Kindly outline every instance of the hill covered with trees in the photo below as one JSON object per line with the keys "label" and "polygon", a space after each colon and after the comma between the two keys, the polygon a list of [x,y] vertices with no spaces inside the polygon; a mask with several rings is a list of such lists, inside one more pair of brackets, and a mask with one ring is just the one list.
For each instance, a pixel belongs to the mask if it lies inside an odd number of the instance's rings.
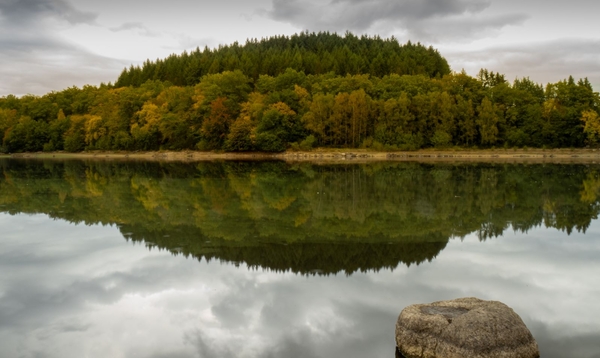
{"label": "hill covered with trees", "polygon": [[324,33],[302,33],[289,37],[276,37],[178,55],[124,70],[114,85],[74,87],[40,96],[7,96],[0,98],[0,152],[111,150],[173,150],[280,151],[318,147],[373,148],[379,150],[413,150],[430,147],[580,147],[600,144],[600,98],[587,79],[576,80],[572,78],[544,86],[525,78],[509,83],[502,74],[481,70],[476,77],[450,71],[447,61],[434,49],[409,43],[401,45],[394,39]]}
{"label": "hill covered with trees", "polygon": [[133,66],[123,71],[116,83],[116,87],[139,86],[149,80],[166,81],[178,86],[191,86],[197,84],[204,75],[221,73],[225,71],[240,71],[254,81],[262,75],[277,76],[290,69],[309,75],[316,75],[332,73],[338,76],[365,74],[377,77],[393,74],[406,75],[425,75],[429,77],[442,76],[450,73],[450,68],[446,60],[433,48],[411,43],[400,45],[394,38],[386,39],[364,36],[358,37],[348,33],[343,37],[335,33],[323,32],[319,34],[304,32],[289,37],[283,36],[249,40],[243,45],[236,43],[212,49],[205,47],[202,51],[198,48],[190,53],[185,52],[180,55],[173,55],[163,60],[147,61],[141,66]]}

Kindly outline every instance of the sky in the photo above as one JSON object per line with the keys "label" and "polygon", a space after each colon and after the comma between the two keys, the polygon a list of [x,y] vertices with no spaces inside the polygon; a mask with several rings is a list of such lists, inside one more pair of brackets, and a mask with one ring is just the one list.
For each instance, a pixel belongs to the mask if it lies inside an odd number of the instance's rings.
{"label": "sky", "polygon": [[0,96],[31,94],[39,95],[73,86],[114,82],[125,67],[204,46],[215,47],[233,42],[284,34],[289,35],[302,31],[331,31],[396,37],[401,42],[412,41],[434,46],[448,61],[453,71],[464,70],[474,77],[481,67],[505,74],[508,81],[526,76],[541,84],[557,82],[571,75],[576,78],[588,77],[595,89],[600,88],[600,24],[596,17],[600,10],[600,0],[349,0],[169,0],[147,0],[143,2],[130,0],[0,0]]}

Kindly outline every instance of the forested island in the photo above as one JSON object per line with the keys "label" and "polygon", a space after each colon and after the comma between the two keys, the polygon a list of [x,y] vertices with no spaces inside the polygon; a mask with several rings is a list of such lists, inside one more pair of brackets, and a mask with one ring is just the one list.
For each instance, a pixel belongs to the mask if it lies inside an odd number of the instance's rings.
{"label": "forested island", "polygon": [[452,72],[446,60],[433,48],[409,42],[403,45],[393,38],[303,32],[289,37],[279,36],[220,47],[199,49],[125,69],[114,83],[70,88],[41,96],[27,95],[20,97],[10,95],[0,98],[0,153],[51,151],[79,152],[89,150],[213,150],[237,152],[257,151],[274,152],[320,148],[366,148],[389,151],[460,147],[477,148],[505,147],[572,148],[600,145],[600,98],[587,79],[568,79],[544,86],[525,78],[507,81],[504,75],[483,69],[474,78],[463,72]]}

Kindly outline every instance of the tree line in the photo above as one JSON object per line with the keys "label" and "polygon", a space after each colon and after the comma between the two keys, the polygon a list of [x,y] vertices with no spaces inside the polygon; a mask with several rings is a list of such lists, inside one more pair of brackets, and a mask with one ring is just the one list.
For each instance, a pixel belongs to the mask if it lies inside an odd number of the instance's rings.
{"label": "tree line", "polygon": [[[198,83],[183,86],[175,75],[164,77],[143,76],[125,86],[130,70],[124,72],[116,85],[74,87],[40,96],[7,96],[0,98],[0,152],[112,150],[208,150],[277,152],[287,150],[309,150],[315,147],[371,148],[377,150],[414,150],[431,147],[580,147],[600,145],[600,98],[587,79],[568,79],[544,86],[525,78],[507,81],[504,75],[483,69],[475,76],[443,70],[420,71],[421,62],[416,61],[407,68],[415,71],[363,72],[339,73],[337,68],[325,73],[312,73],[307,66],[287,67],[263,75],[264,69],[250,70],[237,65],[231,70],[192,76]],[[241,46],[234,45],[209,52],[214,55],[238,49],[242,55],[254,48],[280,55],[291,48],[313,48],[335,51],[339,43],[364,55],[365,63],[373,64],[386,46],[404,51],[407,46],[429,52],[420,45],[399,46],[396,40],[376,38],[303,33],[292,37],[277,37]],[[188,55],[172,56],[173,69],[182,69]],[[144,65],[139,71],[163,65],[158,61]],[[305,41],[304,47],[296,44]]]}
{"label": "tree line", "polygon": [[446,60],[433,48],[409,42],[401,46],[395,38],[383,39],[378,36],[370,37],[365,35],[358,37],[348,31],[343,37],[335,33],[323,32],[315,33],[303,32],[290,36],[276,36],[260,39],[249,39],[242,45],[237,42],[212,49],[207,47],[178,55],[174,54],[164,59],[148,60],[141,66],[132,66],[123,70],[116,83],[116,87],[139,86],[149,80],[166,81],[178,86],[192,86],[198,83],[203,75],[239,70],[253,80],[257,80],[261,75],[276,76],[291,68],[309,75],[332,73],[342,76],[349,74],[367,74],[376,77],[392,74],[409,75],[423,74],[429,77],[441,76],[450,73],[450,68]]}

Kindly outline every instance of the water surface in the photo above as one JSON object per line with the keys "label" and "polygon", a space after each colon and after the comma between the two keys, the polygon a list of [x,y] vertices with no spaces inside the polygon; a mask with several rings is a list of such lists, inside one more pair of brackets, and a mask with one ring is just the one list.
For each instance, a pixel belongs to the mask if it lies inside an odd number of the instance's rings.
{"label": "water surface", "polygon": [[523,318],[541,347],[542,357],[600,357],[600,276],[599,167],[582,165],[545,165],[377,163],[358,165],[291,165],[280,162],[220,162],[187,164],[144,162],[27,161],[3,160],[0,167],[0,357],[394,357],[394,322],[405,305],[468,296],[504,301]]}

